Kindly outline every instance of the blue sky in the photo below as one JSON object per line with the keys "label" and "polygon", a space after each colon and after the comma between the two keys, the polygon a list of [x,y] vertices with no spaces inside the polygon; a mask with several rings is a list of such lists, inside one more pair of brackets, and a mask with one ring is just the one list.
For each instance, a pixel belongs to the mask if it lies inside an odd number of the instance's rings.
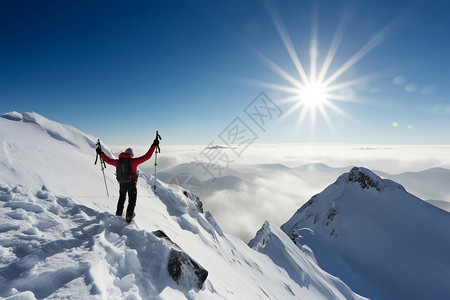
{"label": "blue sky", "polygon": [[[220,138],[237,117],[251,129],[260,142],[308,141],[389,144],[447,144],[449,140],[450,110],[450,40],[448,36],[450,3],[445,1],[235,1],[1,1],[0,9],[0,112],[17,111],[35,111],[50,119],[74,126],[101,139],[109,145],[145,145],[153,140],[155,130],[159,130],[166,144],[195,144],[222,143]],[[285,98],[292,97],[293,79],[301,84],[302,80],[281,36],[284,31],[308,78],[311,74],[311,41],[317,36],[317,73],[323,65],[337,31],[341,38],[325,77],[329,77],[353,58],[353,62],[332,83],[356,82],[332,92],[345,100],[328,99],[342,114],[325,105],[326,119],[317,109],[315,122],[311,122],[311,114],[306,112],[300,124],[301,108],[288,113],[298,101],[286,102]],[[264,128],[259,127],[243,112],[262,91],[268,96],[283,114],[266,120]],[[356,59],[357,52],[364,54]]]}

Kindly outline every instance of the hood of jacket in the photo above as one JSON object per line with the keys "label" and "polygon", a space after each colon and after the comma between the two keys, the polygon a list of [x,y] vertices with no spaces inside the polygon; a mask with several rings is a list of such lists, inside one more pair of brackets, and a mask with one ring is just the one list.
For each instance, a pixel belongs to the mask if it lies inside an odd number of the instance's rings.
{"label": "hood of jacket", "polygon": [[119,159],[122,158],[131,158],[129,159],[133,158],[133,155],[129,153],[123,152],[119,155]]}

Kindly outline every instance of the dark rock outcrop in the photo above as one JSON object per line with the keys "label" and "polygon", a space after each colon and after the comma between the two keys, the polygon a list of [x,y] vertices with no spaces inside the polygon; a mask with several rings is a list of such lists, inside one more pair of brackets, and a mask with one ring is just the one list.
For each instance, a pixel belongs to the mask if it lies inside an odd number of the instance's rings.
{"label": "dark rock outcrop", "polygon": [[161,230],[153,231],[153,234],[164,241],[167,246],[171,248],[168,264],[168,271],[173,280],[183,287],[189,289],[201,289],[208,275],[208,271],[200,265],[185,252],[175,243]]}

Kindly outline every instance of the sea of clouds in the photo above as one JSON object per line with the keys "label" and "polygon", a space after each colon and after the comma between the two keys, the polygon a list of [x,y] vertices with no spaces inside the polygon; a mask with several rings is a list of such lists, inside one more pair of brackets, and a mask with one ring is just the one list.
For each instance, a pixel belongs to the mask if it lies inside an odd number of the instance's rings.
{"label": "sea of clouds", "polygon": [[[240,180],[232,188],[221,186],[218,180],[216,186],[210,181],[208,185],[209,191],[201,196],[205,209],[210,210],[224,231],[247,241],[252,238],[266,219],[278,226],[287,221],[299,208],[314,195],[333,183],[340,174],[347,172],[355,165],[394,175],[406,172],[416,172],[437,167],[450,169],[450,146],[434,145],[368,145],[333,143],[281,143],[279,144],[255,144],[246,149],[239,158],[235,156],[228,166]],[[177,146],[169,145],[161,145],[162,153],[158,154],[158,171],[168,170],[180,164],[196,161],[206,146],[198,145]],[[146,163],[139,168],[153,175],[154,169],[153,163]],[[133,148],[136,155],[143,155],[149,146],[138,146]],[[129,146],[112,147],[113,152],[119,153]],[[332,168],[321,168],[314,164],[324,164]],[[206,176],[200,180],[212,179]],[[233,151],[230,149],[222,149],[222,151]]]}

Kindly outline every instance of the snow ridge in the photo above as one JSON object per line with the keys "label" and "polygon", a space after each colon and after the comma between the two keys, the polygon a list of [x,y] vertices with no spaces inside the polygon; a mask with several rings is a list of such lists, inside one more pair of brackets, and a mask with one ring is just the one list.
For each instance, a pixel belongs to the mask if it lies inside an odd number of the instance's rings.
{"label": "snow ridge", "polygon": [[318,267],[312,254],[308,247],[298,248],[283,231],[266,221],[262,227],[257,233],[254,239],[249,242],[249,246],[253,249],[268,256],[280,267],[284,269],[295,282],[301,286],[306,286],[312,290],[318,290],[325,299],[365,299],[355,293],[339,279],[330,275]]}
{"label": "snow ridge", "polygon": [[94,139],[92,136],[88,136],[72,126],[66,125],[61,124],[47,119],[40,115],[34,112],[28,112],[21,114],[17,112],[10,112],[5,114],[0,117],[10,120],[17,121],[21,121],[25,123],[29,123],[39,128],[47,133],[48,135],[57,140],[63,141],[67,143],[72,146],[77,146],[72,140],[76,137],[83,136],[85,140],[91,147],[95,147]]}

